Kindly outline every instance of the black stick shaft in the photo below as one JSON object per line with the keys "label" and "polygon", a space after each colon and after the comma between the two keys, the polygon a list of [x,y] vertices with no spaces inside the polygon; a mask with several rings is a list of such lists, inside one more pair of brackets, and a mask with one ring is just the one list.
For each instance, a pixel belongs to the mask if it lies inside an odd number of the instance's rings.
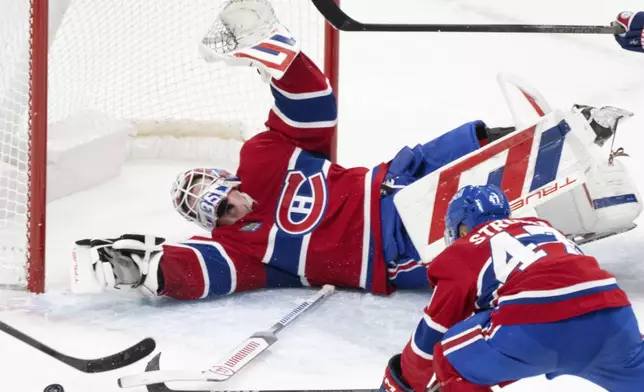
{"label": "black stick shaft", "polygon": [[539,25],[517,24],[400,24],[378,23],[361,23],[350,17],[338,6],[334,0],[312,0],[317,9],[336,29],[343,31],[386,32],[459,32],[482,33],[546,33],[569,34],[620,34],[626,31],[621,26],[563,25]]}
{"label": "black stick shaft", "polygon": [[546,33],[569,34],[617,34],[617,28],[610,26],[561,25],[523,25],[513,24],[481,25],[473,24],[471,25],[445,24],[361,24],[355,28],[343,31],[393,32],[459,32],[482,33]]}

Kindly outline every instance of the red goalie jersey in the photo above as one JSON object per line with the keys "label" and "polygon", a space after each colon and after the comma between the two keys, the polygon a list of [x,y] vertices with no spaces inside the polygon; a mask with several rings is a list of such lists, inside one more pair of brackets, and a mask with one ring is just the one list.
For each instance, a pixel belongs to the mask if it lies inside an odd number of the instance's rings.
{"label": "red goalie jersey", "polygon": [[240,163],[237,174],[241,181],[240,191],[245,192],[256,201],[253,211],[233,225],[215,228],[211,238],[196,237],[179,245],[166,245],[160,267],[163,273],[164,287],[160,294],[182,299],[194,299],[266,287],[281,287],[330,284],[346,287],[362,288],[377,293],[386,293],[390,290],[380,244],[379,197],[380,185],[386,171],[383,166],[372,170],[361,168],[346,169],[328,160],[337,120],[336,100],[326,78],[305,54],[299,54],[281,80],[271,80],[270,88],[275,100],[266,123],[268,130],[257,135],[245,143],[240,154]]}

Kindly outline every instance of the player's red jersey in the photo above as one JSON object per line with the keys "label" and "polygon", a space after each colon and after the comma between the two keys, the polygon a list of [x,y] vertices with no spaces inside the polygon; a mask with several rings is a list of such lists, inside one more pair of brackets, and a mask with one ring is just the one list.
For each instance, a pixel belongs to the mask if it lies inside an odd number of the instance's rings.
{"label": "player's red jersey", "polygon": [[300,53],[280,80],[272,80],[270,86],[275,102],[266,122],[267,130],[247,141],[241,151],[237,176],[242,180],[240,189],[256,201],[252,212],[231,226],[215,228],[211,238],[196,237],[179,245],[166,245],[160,267],[164,276],[164,288],[161,294],[182,299],[193,299],[260,288],[331,284],[343,287],[362,288],[377,293],[390,292],[381,245],[379,207],[379,191],[386,169],[384,165],[373,170],[365,168],[344,168],[328,160],[337,121],[336,99],[325,77],[308,57]]}
{"label": "player's red jersey", "polygon": [[447,329],[480,310],[492,310],[492,323],[487,334],[493,335],[496,327],[503,325],[556,322],[605,308],[628,306],[629,302],[625,294],[618,286],[613,276],[600,268],[597,261],[592,257],[584,255],[578,247],[546,222],[536,218],[496,220],[477,227],[467,236],[457,240],[434,259],[428,269],[428,277],[434,293],[414,334],[403,351],[402,364],[403,377],[414,387],[426,386],[433,374],[432,365],[434,345],[440,341]]}

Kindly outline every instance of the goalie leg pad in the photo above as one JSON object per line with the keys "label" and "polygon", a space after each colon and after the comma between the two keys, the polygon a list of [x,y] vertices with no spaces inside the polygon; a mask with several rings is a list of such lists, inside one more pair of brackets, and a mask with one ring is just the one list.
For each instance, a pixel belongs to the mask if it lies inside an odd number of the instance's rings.
{"label": "goalie leg pad", "polygon": [[641,197],[625,166],[618,159],[611,165],[604,161],[596,164],[589,173],[583,186],[575,189],[567,194],[546,203],[536,209],[538,215],[548,221],[571,238],[601,235],[604,236],[629,230],[634,227],[634,220],[642,213],[642,204]]}

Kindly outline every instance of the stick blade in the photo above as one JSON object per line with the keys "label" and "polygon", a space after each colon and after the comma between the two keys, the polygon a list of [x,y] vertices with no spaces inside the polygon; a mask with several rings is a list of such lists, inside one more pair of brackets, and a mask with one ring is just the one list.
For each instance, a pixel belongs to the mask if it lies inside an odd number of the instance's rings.
{"label": "stick blade", "polygon": [[151,338],[147,338],[130,347],[115,354],[95,359],[87,359],[75,357],[64,354],[53,348],[5,323],[0,321],[0,330],[41,352],[78,370],[87,373],[96,373],[109,371],[124,367],[134,363],[152,353],[156,347],[156,342]]}
{"label": "stick blade", "polygon": [[156,342],[151,338],[146,338],[130,347],[115,354],[95,359],[79,359],[65,356],[61,356],[59,359],[64,362],[80,371],[88,373],[96,373],[109,371],[128,366],[144,358],[153,352],[156,347]]}
{"label": "stick blade", "polygon": [[118,379],[118,385],[122,388],[126,388],[138,386],[159,384],[167,382],[185,381],[190,382],[222,382],[227,380],[234,375],[253,359],[259,355],[278,340],[271,331],[266,331],[255,334],[246,340],[221,360],[206,370],[159,370],[160,353],[151,360],[143,373],[123,376]]}
{"label": "stick blade", "polygon": [[[160,359],[161,353],[156,354],[148,363],[145,368],[145,372],[149,372],[156,371],[160,370]],[[169,392],[174,391],[169,388],[163,383],[159,383],[157,384],[146,385],[148,392]]]}
{"label": "stick blade", "polygon": [[118,379],[118,385],[122,388],[126,388],[147,385],[157,384],[165,382],[176,381],[201,382],[210,381],[205,375],[203,371],[197,370],[152,370],[148,371],[147,369],[144,373],[123,376]]}
{"label": "stick blade", "polygon": [[[157,383],[155,384],[146,385],[148,392],[210,392],[212,391],[201,390],[203,391],[189,390],[177,390],[169,388],[165,383]],[[160,361],[161,353],[157,353],[148,363],[145,368],[145,372],[154,372],[160,370]]]}

